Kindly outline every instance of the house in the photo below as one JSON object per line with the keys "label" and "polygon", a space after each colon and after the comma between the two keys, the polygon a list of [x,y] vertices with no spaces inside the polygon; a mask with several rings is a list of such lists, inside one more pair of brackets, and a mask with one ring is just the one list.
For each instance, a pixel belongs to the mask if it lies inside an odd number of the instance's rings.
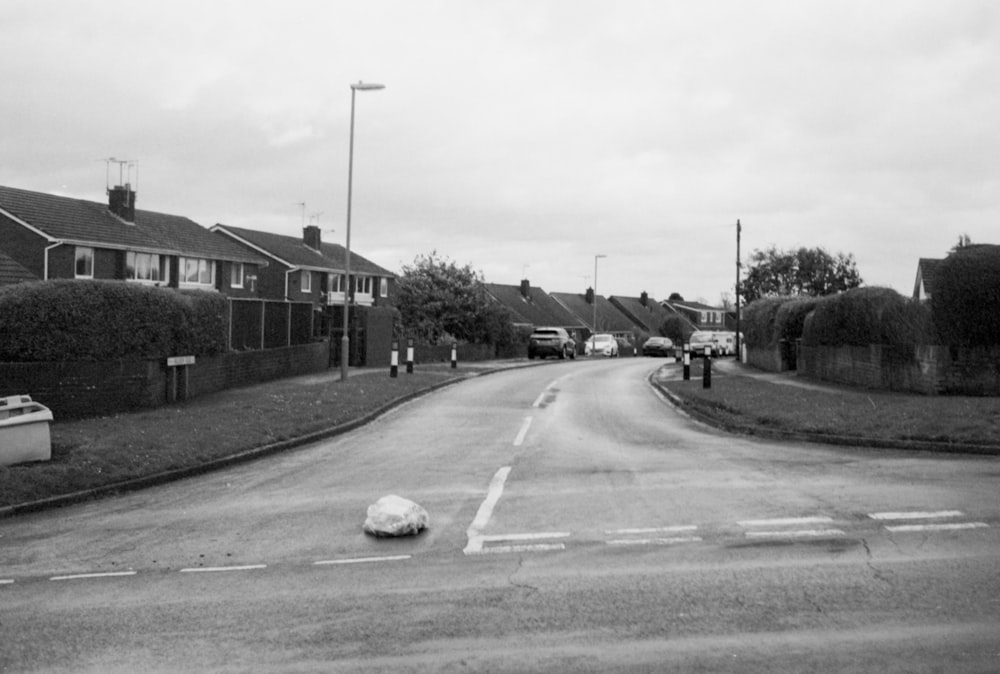
{"label": "house", "polygon": [[512,313],[514,327],[524,330],[530,330],[536,327],[564,327],[578,342],[582,342],[588,329],[586,324],[570,312],[541,288],[532,287],[526,278],[518,286],[489,283],[484,285],[492,298]]}
{"label": "house", "polygon": [[593,288],[588,288],[584,294],[562,293],[551,293],[552,297],[567,310],[587,326],[587,333],[585,339],[596,333],[607,333],[626,340],[631,343],[634,331],[641,328],[606,298],[595,295]]}
{"label": "house", "polygon": [[660,335],[660,328],[667,317],[675,314],[666,309],[644,291],[637,297],[612,296],[608,298],[610,303],[625,315],[643,331],[651,335]]}
{"label": "house", "polygon": [[[252,280],[267,263],[266,259],[216,235],[188,218],[136,208],[136,192],[128,184],[108,189],[108,204],[0,186],[0,250],[21,269],[14,274],[40,280],[68,278],[117,280],[176,288],[216,291],[235,297],[256,295]],[[9,272],[0,277],[0,282],[8,282]]]}
{"label": "house", "polygon": [[682,316],[690,322],[695,330],[735,330],[735,319],[731,312],[721,307],[715,307],[698,302],[693,302],[681,300],[668,300],[660,303],[664,308]]}
{"label": "house", "polygon": [[39,277],[33,274],[27,269],[12,258],[0,251],[0,287],[17,283],[39,280]]}
{"label": "house", "polygon": [[[332,306],[344,307],[345,295],[346,249],[341,245],[322,242],[319,227],[305,226],[302,238],[218,224],[210,231],[250,252],[268,259],[268,266],[261,271],[257,282],[263,298],[294,301],[312,301],[317,307]],[[396,275],[352,251],[350,275],[353,288],[353,304],[364,307],[394,305]]]}
{"label": "house", "polygon": [[919,258],[913,292],[913,299],[920,300],[930,300],[932,296],[937,271],[939,264],[944,260],[931,258]]}

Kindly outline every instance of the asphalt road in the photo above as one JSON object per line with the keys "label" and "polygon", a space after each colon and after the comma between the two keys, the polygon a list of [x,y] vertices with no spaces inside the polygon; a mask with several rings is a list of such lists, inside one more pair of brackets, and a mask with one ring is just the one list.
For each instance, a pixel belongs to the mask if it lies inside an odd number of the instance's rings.
{"label": "asphalt road", "polygon": [[[412,402],[351,434],[242,466],[125,496],[0,521],[0,671],[130,672],[139,671],[471,671],[1000,672],[1000,459],[768,442],[715,432],[676,413],[647,385],[646,375],[662,361],[621,359],[555,363],[476,378]],[[360,531],[368,504],[391,492],[415,500],[429,510],[432,526],[419,537],[375,540]]]}

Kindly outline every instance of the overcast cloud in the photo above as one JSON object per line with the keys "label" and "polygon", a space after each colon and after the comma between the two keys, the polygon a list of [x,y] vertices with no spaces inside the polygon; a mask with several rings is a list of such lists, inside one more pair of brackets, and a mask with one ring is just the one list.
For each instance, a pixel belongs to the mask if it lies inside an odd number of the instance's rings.
{"label": "overcast cloud", "polygon": [[598,293],[665,298],[672,292],[714,303],[735,284],[736,220],[742,221],[744,261],[755,248],[813,246],[854,254],[865,282],[911,293],[918,257],[942,257],[964,232],[977,242],[1000,243],[1000,4],[994,0],[676,1],[496,0],[341,2],[334,0],[144,1],[4,0],[0,6],[0,185],[104,201],[105,157],[138,160],[138,207],[190,217],[206,227],[219,222],[298,236],[304,219],[323,228],[325,240],[344,243],[351,81],[383,82],[387,89],[357,95],[352,249],[394,271],[432,250],[483,272],[489,282],[515,284],[523,277],[551,292],[581,292],[593,282],[594,256],[600,253]]}

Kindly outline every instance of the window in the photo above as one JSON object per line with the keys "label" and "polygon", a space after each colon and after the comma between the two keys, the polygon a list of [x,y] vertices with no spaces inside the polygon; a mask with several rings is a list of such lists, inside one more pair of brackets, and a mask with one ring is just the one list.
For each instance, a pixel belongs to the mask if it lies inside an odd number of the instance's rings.
{"label": "window", "polygon": [[75,252],[75,278],[93,278],[93,272],[94,252],[93,248],[87,247],[76,247]]}
{"label": "window", "polygon": [[336,293],[344,293],[344,275],[340,274],[329,274],[329,292]]}
{"label": "window", "polygon": [[355,279],[355,293],[358,294],[371,295],[372,287],[372,277],[365,277],[357,276]]}
{"label": "window", "polygon": [[230,269],[231,273],[230,284],[231,288],[242,288],[244,285],[244,263],[231,263]]}
{"label": "window", "polygon": [[214,277],[215,265],[214,261],[201,258],[180,258],[180,281],[185,284],[203,286],[212,286]]}
{"label": "window", "polygon": [[164,257],[156,254],[146,253],[140,253],[129,251],[126,255],[126,280],[141,281],[156,283],[168,281],[167,268]]}
{"label": "window", "polygon": [[383,277],[384,278],[380,278],[380,297],[384,298],[388,297],[388,279]]}
{"label": "window", "polygon": [[301,292],[311,292],[311,272],[302,269],[301,274]]}

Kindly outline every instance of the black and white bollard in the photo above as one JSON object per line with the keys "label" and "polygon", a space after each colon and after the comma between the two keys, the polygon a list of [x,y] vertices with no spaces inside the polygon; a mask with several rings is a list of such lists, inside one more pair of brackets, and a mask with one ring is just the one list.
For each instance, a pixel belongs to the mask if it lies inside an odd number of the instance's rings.
{"label": "black and white bollard", "polygon": [[683,380],[686,381],[690,380],[690,347],[689,343],[684,343],[683,348]]}
{"label": "black and white bollard", "polygon": [[397,340],[392,340],[391,353],[390,378],[396,378],[398,375],[398,371],[399,353],[398,355],[399,344]]}
{"label": "black and white bollard", "polygon": [[413,342],[413,338],[408,339],[407,352],[406,359],[407,357],[406,370],[407,374],[412,374],[414,370],[414,365],[413,361],[414,355]]}
{"label": "black and white bollard", "polygon": [[453,343],[451,350],[451,369],[457,369],[457,343]]}
{"label": "black and white bollard", "polygon": [[706,346],[704,350],[703,367],[703,389],[711,389],[711,372],[712,358],[711,354],[712,350],[710,346]]}

